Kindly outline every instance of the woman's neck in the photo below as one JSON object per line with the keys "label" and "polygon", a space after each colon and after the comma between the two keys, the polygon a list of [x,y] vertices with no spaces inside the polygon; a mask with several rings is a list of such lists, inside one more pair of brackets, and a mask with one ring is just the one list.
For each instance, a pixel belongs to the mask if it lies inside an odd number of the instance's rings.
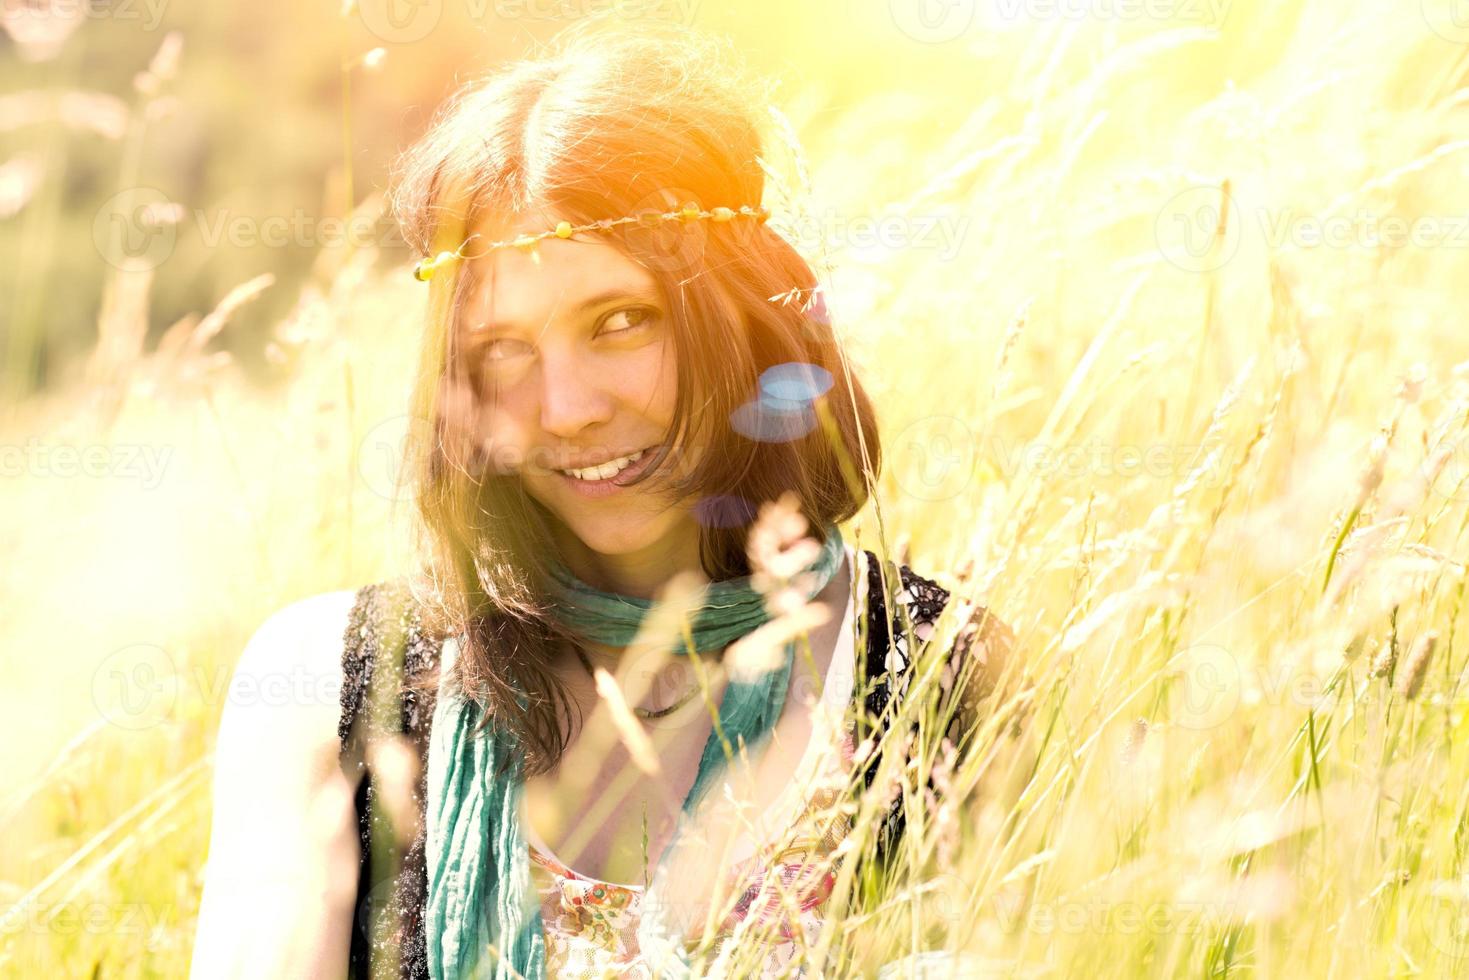
{"label": "woman's neck", "polygon": [[556,529],[557,545],[570,572],[592,587],[612,593],[650,600],[656,598],[664,585],[679,571],[693,571],[703,574],[699,551],[699,536],[691,521],[685,533],[668,535],[635,551],[612,555],[603,554],[590,549],[573,533],[563,526]]}

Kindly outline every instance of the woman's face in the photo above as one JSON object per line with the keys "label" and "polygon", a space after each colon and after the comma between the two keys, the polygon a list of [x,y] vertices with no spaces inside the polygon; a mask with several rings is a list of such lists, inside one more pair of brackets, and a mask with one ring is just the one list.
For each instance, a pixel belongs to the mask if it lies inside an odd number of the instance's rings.
{"label": "woman's face", "polygon": [[[656,280],[633,260],[592,234],[570,240],[542,239],[534,253],[505,247],[471,260],[472,280],[459,320],[470,376],[484,402],[480,436],[492,462],[504,472],[518,471],[528,494],[553,514],[592,554],[655,563],[688,554],[689,541],[698,542],[691,506],[669,505],[667,495],[657,493],[657,477],[630,488],[619,484],[646,466],[672,423],[678,377],[668,305]],[[558,216],[543,214],[482,227],[464,251],[474,257],[477,245],[555,227]],[[682,451],[667,461],[677,467],[691,463]],[[628,455],[645,452],[624,469]]]}

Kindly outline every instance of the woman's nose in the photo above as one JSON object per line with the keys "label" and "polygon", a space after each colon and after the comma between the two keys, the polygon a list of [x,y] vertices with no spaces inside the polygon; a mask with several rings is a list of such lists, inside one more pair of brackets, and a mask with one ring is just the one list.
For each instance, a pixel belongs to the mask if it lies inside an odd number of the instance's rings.
{"label": "woman's nose", "polygon": [[606,376],[605,368],[598,370],[588,359],[579,357],[573,352],[545,351],[542,358],[542,392],[540,418],[541,428],[549,435],[568,440],[580,437],[586,427],[611,420],[615,401],[606,387],[612,379]]}

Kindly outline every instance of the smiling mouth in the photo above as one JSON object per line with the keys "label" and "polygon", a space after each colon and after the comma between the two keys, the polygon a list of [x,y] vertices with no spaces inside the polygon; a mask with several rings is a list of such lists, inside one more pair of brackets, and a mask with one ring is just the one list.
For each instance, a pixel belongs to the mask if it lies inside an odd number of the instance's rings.
{"label": "smiling mouth", "polygon": [[557,469],[557,472],[574,479],[585,482],[600,482],[612,479],[637,462],[653,450],[650,448],[645,448],[634,453],[611,460],[597,466],[578,469]]}

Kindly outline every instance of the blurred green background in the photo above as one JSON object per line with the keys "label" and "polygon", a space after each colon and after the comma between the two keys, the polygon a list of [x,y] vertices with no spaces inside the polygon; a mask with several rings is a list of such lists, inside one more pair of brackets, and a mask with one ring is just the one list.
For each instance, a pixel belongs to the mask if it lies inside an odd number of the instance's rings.
{"label": "blurred green background", "polygon": [[[346,239],[380,245],[383,262],[407,260],[391,225],[374,223],[393,156],[425,126],[432,111],[459,83],[507,58],[525,53],[583,15],[679,23],[727,34],[760,69],[782,77],[798,112],[804,107],[813,120],[868,99],[871,124],[851,151],[882,166],[884,149],[940,140],[955,126],[956,113],[992,97],[952,67],[966,43],[951,44],[945,59],[934,46],[894,43],[892,19],[884,3],[828,0],[800,4],[657,0],[369,0],[368,5],[179,3],[168,0],[66,0],[52,4],[15,0],[5,5],[6,31],[0,31],[0,160],[10,162],[0,179],[0,241],[6,297],[0,305],[4,391],[15,398],[59,378],[95,345],[106,271],[119,254],[154,268],[147,313],[148,347],[181,317],[210,310],[234,286],[268,272],[275,282],[235,315],[210,349],[229,351],[252,373],[269,369],[264,353],[270,326],[284,315],[321,252]],[[107,244],[119,227],[128,229],[129,242]],[[356,217],[345,225],[349,192]]]}

